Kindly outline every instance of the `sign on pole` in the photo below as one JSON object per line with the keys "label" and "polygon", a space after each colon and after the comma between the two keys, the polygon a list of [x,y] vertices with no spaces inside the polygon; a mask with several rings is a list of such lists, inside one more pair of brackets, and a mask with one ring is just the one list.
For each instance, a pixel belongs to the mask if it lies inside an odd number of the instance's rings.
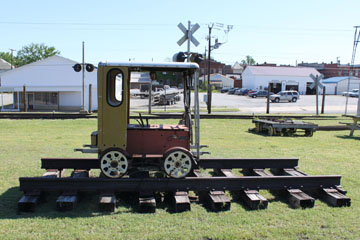
{"label": "sign on pole", "polygon": [[185,34],[178,40],[177,44],[180,46],[187,40],[188,40],[188,47],[187,51],[188,55],[188,63],[190,60],[190,42],[191,42],[196,46],[198,46],[200,44],[197,40],[193,35],[200,27],[200,25],[196,23],[196,24],[191,27],[191,23],[189,20],[188,25],[188,29],[181,23],[178,24],[178,28]]}
{"label": "sign on pole", "polygon": [[192,35],[200,28],[199,24],[197,24],[193,25],[189,32],[188,28],[187,30],[185,27],[181,22],[180,24],[179,22],[178,27],[184,34],[184,35],[177,43],[180,47],[186,40],[190,39],[191,42],[196,46],[198,46],[200,44],[196,38]]}
{"label": "sign on pole", "polygon": [[310,74],[310,76],[313,80],[314,81],[310,86],[311,89],[315,88],[316,92],[316,115],[319,115],[318,102],[319,88],[321,88],[321,90],[324,86],[320,81],[322,78],[323,80],[324,75],[321,74],[320,76],[318,75],[314,76],[313,74]]}

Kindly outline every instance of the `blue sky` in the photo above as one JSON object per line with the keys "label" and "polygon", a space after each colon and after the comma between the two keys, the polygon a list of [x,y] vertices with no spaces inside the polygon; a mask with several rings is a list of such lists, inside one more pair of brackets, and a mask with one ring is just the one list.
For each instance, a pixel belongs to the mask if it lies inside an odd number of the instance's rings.
{"label": "blue sky", "polygon": [[[305,0],[301,1],[260,1],[228,1],[198,0],[169,1],[154,0],[150,1],[138,0],[68,1],[43,1],[39,0],[25,1],[12,0],[14,1],[1,1],[0,28],[0,51],[7,52],[10,48],[18,49],[30,43],[45,43],[61,51],[61,55],[76,61],[81,61],[81,44],[85,40],[86,52],[86,61],[96,64],[100,61],[153,61],[162,62],[172,57],[175,52],[186,51],[186,43],[179,47],[176,42],[182,37],[182,32],[176,27],[181,21],[186,27],[188,21],[199,24],[200,28],[194,35],[200,43],[199,47],[191,46],[191,51],[204,53],[207,43],[208,23],[221,23],[234,26],[228,35],[227,42],[218,49],[212,51],[212,56],[217,60],[229,64],[240,61],[250,54],[259,63],[295,64],[297,62],[335,62],[338,56],[342,63],[350,63],[351,57],[355,25],[360,25],[360,1]],[[226,41],[224,31],[213,29],[213,35],[218,37],[220,42]],[[360,62],[360,57],[358,52],[356,63]]]}

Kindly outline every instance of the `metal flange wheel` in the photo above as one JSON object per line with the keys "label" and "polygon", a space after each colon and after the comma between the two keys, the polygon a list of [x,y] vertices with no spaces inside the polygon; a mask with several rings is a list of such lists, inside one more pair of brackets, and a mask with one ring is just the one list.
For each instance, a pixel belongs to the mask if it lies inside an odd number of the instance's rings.
{"label": "metal flange wheel", "polygon": [[191,153],[182,149],[177,149],[169,152],[165,155],[164,163],[164,167],[165,173],[169,176],[173,178],[183,178],[187,176],[192,170],[193,166],[193,162],[192,158]]}
{"label": "metal flange wheel", "polygon": [[306,129],[305,132],[305,136],[312,137],[313,135],[313,131],[311,130]]}
{"label": "metal flange wheel", "polygon": [[267,131],[268,129],[268,134],[269,136],[273,136],[274,134],[274,128],[272,126],[268,126]]}
{"label": "metal flange wheel", "polygon": [[103,154],[100,160],[100,167],[102,172],[106,177],[113,178],[119,178],[126,174],[129,165],[127,157],[120,151],[118,150],[109,150]]}

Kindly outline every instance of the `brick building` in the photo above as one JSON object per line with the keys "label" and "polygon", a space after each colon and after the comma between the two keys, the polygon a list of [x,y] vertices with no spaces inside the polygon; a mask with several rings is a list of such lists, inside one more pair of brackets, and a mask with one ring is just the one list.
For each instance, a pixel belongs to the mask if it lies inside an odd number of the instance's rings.
{"label": "brick building", "polygon": [[[344,76],[348,76],[350,75],[350,71],[351,65],[349,64],[343,64],[335,63],[331,62],[330,64],[324,63],[305,63],[301,62],[303,63],[298,64],[298,66],[305,67],[312,67],[319,71],[322,75],[323,74],[325,79],[327,78]],[[360,65],[354,65],[353,70],[353,76],[358,77],[360,77]]]}
{"label": "brick building", "polygon": [[[223,64],[223,63],[215,61],[216,60],[210,60],[210,70],[211,68],[210,74],[213,74],[217,73],[222,74],[226,74],[227,70],[228,72],[230,67],[231,70],[231,66]],[[206,59],[199,64],[200,68],[200,76],[209,74],[208,73],[208,65],[209,61]]]}

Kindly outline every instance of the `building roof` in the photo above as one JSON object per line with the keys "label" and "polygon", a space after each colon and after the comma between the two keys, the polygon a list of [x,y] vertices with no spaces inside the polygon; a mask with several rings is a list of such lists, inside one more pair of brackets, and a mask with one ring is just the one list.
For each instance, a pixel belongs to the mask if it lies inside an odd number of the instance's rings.
{"label": "building roof", "polygon": [[[23,86],[26,84],[28,91],[80,91],[82,84],[82,74],[73,70],[72,66],[77,62],[60,56],[54,55],[54,56],[44,59],[4,72],[0,72],[1,82],[0,91],[22,91]],[[85,72],[85,85],[92,84],[95,88],[97,85],[97,68],[92,72]]]}
{"label": "building roof", "polygon": [[[60,61],[64,61],[68,62],[67,65],[72,67],[73,65],[77,63],[76,61],[57,55],[53,55],[53,56],[43,59],[15,68],[14,68],[9,71],[2,73],[2,76],[10,75],[15,73],[16,72],[20,72],[25,70],[26,69],[34,67],[51,66],[57,66],[58,64],[53,62]],[[49,64],[47,63],[52,62]]]}
{"label": "building roof", "polygon": [[0,70],[10,70],[11,68],[11,64],[4,60],[0,58]]}
{"label": "building roof", "polygon": [[243,66],[241,66],[241,64],[237,62],[236,61],[232,67],[232,69],[234,69],[243,70]]}
{"label": "building roof", "polygon": [[[329,78],[323,80],[322,83],[330,84],[331,83],[337,83],[344,80],[348,80],[349,78],[349,76],[341,76],[337,77],[333,77]],[[359,78],[355,77],[351,77],[351,80],[360,80]]]}
{"label": "building roof", "polygon": [[[230,78],[218,73],[213,73],[215,74],[210,74],[210,80],[213,81],[220,81],[228,79],[226,80],[232,80],[232,81],[235,79]],[[198,79],[203,80],[205,77],[206,81],[208,79],[208,75],[204,75],[202,76]]]}
{"label": "building roof", "polygon": [[315,68],[301,67],[281,67],[261,66],[247,66],[246,70],[244,71],[249,71],[254,75],[278,76],[292,76],[305,77],[309,77],[310,74],[316,75],[320,75],[320,74]]}

